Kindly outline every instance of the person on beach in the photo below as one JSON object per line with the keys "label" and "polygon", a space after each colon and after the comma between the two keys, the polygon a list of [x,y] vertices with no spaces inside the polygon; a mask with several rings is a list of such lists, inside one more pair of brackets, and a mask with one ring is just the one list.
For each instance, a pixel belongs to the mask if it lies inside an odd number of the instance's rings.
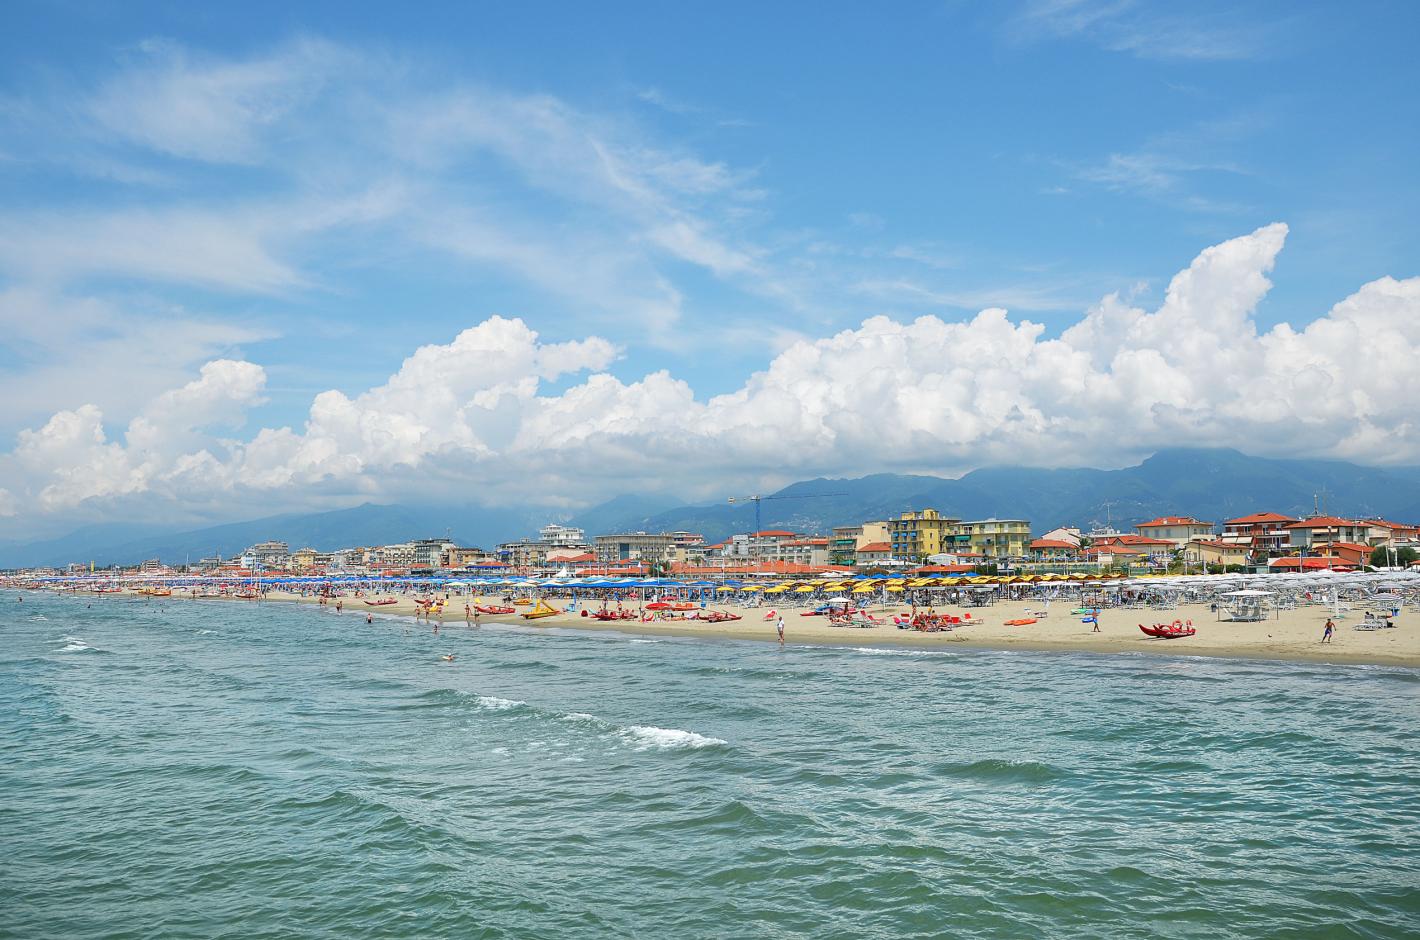
{"label": "person on beach", "polygon": [[781,614],[777,620],[777,630],[778,640],[781,646],[785,643],[785,624],[783,616]]}
{"label": "person on beach", "polygon": [[1329,617],[1325,622],[1323,636],[1320,643],[1326,644],[1330,644],[1334,635],[1335,625]]}
{"label": "person on beach", "polygon": [[337,600],[336,606],[337,614],[342,613],[343,609],[343,601]]}
{"label": "person on beach", "polygon": [[1095,609],[1092,613],[1092,617],[1093,625],[1092,632],[1097,633],[1101,632],[1099,620],[1099,609]]}
{"label": "person on beach", "polygon": [[466,622],[471,622],[471,610],[470,605],[466,603],[465,606],[465,616]]}

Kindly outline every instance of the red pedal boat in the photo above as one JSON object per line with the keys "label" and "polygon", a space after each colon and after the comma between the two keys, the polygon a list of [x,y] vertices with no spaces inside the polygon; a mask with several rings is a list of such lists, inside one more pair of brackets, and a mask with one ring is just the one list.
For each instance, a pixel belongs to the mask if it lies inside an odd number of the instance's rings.
{"label": "red pedal boat", "polygon": [[384,599],[373,601],[367,600],[363,601],[366,605],[374,607],[393,605],[397,603],[397,599],[393,598]]}
{"label": "red pedal boat", "polygon": [[511,606],[491,606],[475,605],[474,609],[480,613],[494,615],[500,615],[512,614],[516,612],[516,608]]}
{"label": "red pedal boat", "polygon": [[1186,625],[1176,621],[1172,624],[1156,624],[1152,627],[1147,627],[1142,624],[1138,624],[1141,631],[1151,637],[1170,639],[1194,636],[1197,630],[1191,624]]}

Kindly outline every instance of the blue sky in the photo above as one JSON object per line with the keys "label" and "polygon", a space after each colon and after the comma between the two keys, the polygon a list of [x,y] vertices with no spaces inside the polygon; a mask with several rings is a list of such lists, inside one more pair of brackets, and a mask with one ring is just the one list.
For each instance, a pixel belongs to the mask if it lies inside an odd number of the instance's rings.
{"label": "blue sky", "polygon": [[[766,394],[824,397],[824,373],[868,363],[882,343],[863,323],[882,316],[908,347],[947,342],[915,375],[983,340],[987,358],[1038,370],[1036,345],[1061,337],[1107,297],[1158,322],[1096,314],[1099,329],[1131,332],[1124,353],[1146,353],[1139,336],[1207,328],[1223,350],[1255,345],[1252,369],[1274,369],[1289,338],[1377,279],[1398,278],[1402,317],[1417,270],[1417,8],[1412,4],[1163,4],[1056,0],[1013,4],[921,3],[876,10],[853,4],[446,5],[410,10],[386,4],[8,4],[0,40],[0,309],[11,338],[0,350],[0,390],[14,405],[0,421],[0,509],[15,529],[81,518],[210,517],[256,505],[330,505],[476,484],[497,499],[526,498],[502,481],[568,439],[612,462],[640,449],[703,447],[689,478],[653,462],[629,484],[703,495],[733,477],[768,483],[810,473],[912,469],[949,473],[992,462],[1119,464],[1174,439],[1382,462],[1420,459],[1411,426],[1362,402],[1311,434],[1284,430],[1286,409],[1308,409],[1294,390],[1259,431],[1202,388],[1210,359],[1167,362],[1181,377],[1160,392],[1120,388],[1125,360],[1089,360],[1117,383],[1090,395],[1145,404],[1123,443],[1041,388],[997,403],[980,361],[955,363],[905,397],[886,386],[834,403],[834,418]],[[485,394],[481,415],[447,434],[438,417],[376,402],[420,345],[444,346],[494,316],[522,322],[483,354],[512,362],[555,346],[575,361],[515,393],[475,376],[428,392],[451,408]],[[1224,246],[1253,265],[1219,266],[1238,281],[1196,289],[1193,305],[1242,303],[1236,314],[1173,313],[1164,290],[1210,246]],[[615,474],[532,474],[538,493],[577,502],[613,494]],[[357,405],[350,438],[309,429],[313,403],[332,390]],[[892,408],[910,436],[881,456],[844,458]],[[990,307],[1040,327],[1017,351],[977,314]],[[258,461],[247,445],[286,427],[294,437]],[[159,413],[175,431],[158,443],[132,426]],[[1333,396],[1357,377],[1313,363]],[[738,398],[682,429],[679,421],[718,396]],[[244,363],[189,391],[208,362]],[[803,436],[802,459],[779,459],[771,446]],[[592,445],[581,438],[595,391],[599,422]],[[931,395],[966,382],[973,390],[954,404]],[[386,452],[368,438],[385,426],[399,444]],[[622,387],[583,389],[602,374]],[[1015,433],[1056,446],[1021,447]]]}

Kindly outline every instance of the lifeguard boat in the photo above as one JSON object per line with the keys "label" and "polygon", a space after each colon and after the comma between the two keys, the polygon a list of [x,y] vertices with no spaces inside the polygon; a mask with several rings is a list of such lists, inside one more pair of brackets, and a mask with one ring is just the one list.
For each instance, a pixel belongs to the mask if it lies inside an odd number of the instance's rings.
{"label": "lifeguard boat", "polygon": [[1140,631],[1149,636],[1158,638],[1171,639],[1192,636],[1196,634],[1196,630],[1192,625],[1191,620],[1186,622],[1176,620],[1170,624],[1155,624],[1151,628],[1139,623]]}

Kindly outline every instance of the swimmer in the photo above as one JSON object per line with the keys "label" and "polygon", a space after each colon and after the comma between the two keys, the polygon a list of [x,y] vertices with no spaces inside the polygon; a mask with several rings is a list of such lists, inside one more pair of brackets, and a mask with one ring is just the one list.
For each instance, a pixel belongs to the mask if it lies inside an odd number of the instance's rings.
{"label": "swimmer", "polygon": [[372,624],[373,620],[372,614],[368,613],[367,614],[367,624]]}
{"label": "swimmer", "polygon": [[442,661],[451,663],[455,661],[455,654],[451,653],[443,656]]}

